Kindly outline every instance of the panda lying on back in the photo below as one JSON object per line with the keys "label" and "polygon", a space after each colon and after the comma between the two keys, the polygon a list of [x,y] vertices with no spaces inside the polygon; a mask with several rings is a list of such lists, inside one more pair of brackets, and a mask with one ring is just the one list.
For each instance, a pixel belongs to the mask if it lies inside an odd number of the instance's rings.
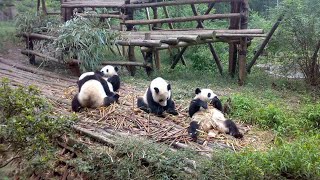
{"label": "panda lying on back", "polygon": [[148,113],[153,113],[159,116],[163,117],[163,114],[165,110],[168,114],[178,115],[177,111],[175,109],[175,105],[173,99],[172,101],[171,92],[171,85],[166,82],[163,78],[159,77],[158,77],[153,80],[152,80],[150,85],[147,89],[143,97],[138,97],[137,104],[138,107]]}
{"label": "panda lying on back", "polygon": [[[198,133],[198,128],[206,132],[207,132],[211,129],[216,128],[221,132],[229,134],[237,138],[242,138],[243,136],[239,131],[235,123],[231,120],[226,119],[221,111],[222,109],[221,101],[217,97],[210,89],[201,89],[197,88],[195,92],[196,94],[195,98],[191,102],[189,108],[189,115],[192,119],[188,131],[193,139],[196,140]],[[209,108],[207,104],[209,102],[217,108]]]}
{"label": "panda lying on back", "polygon": [[86,76],[78,82],[79,88],[79,93],[75,95],[75,96],[72,101],[72,110],[76,112],[78,112],[81,108],[85,107],[94,108],[104,106],[108,106],[114,102],[118,102],[119,95],[115,93],[114,93],[112,87],[110,90],[109,87],[108,82],[104,80],[100,73],[95,73],[92,75],[88,75]]}

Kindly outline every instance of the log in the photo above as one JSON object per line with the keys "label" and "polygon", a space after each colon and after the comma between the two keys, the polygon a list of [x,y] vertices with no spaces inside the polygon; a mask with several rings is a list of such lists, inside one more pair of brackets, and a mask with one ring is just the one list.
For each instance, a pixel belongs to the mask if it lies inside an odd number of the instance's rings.
{"label": "log", "polygon": [[200,37],[201,36],[181,36],[183,37],[178,37],[177,39],[178,41],[191,42],[189,43],[194,42],[195,43],[201,40]]}
{"label": "log", "polygon": [[95,14],[81,13],[77,13],[78,17],[79,16],[90,18],[113,18],[122,19],[126,19],[127,17],[126,15],[108,14]]}
{"label": "log", "polygon": [[115,142],[114,141],[107,138],[103,136],[102,136],[98,133],[81,127],[76,125],[73,125],[72,128],[74,130],[77,132],[82,133],[87,136],[92,138],[97,141],[107,145],[108,146],[112,148],[114,148],[115,144]]}
{"label": "log", "polygon": [[31,50],[21,50],[21,53],[28,56],[32,55],[36,55],[36,56],[44,58],[44,59],[53,61],[58,62],[62,62],[57,59],[41,53]]}
{"label": "log", "polygon": [[161,43],[164,43],[170,45],[177,45],[179,41],[178,40],[177,38],[170,38],[166,39],[160,40]]}
{"label": "log", "polygon": [[195,16],[183,17],[169,18],[161,19],[143,20],[127,20],[121,23],[123,24],[130,25],[128,24],[135,25],[143,25],[160,23],[164,23],[185,22],[199,20],[207,20],[216,19],[235,18],[240,18],[242,14],[238,13],[230,13],[228,14],[222,14],[204,15]]}
{"label": "log", "polygon": [[121,7],[124,8],[137,8],[154,7],[159,7],[168,6],[181,5],[192,4],[209,3],[231,2],[240,2],[243,0],[174,0],[176,1],[172,1],[156,2],[152,3],[134,4],[126,4]]}
{"label": "log", "polygon": [[46,35],[34,33],[22,33],[21,35],[26,38],[28,38],[38,40],[54,40],[57,38],[55,37]]}
{"label": "log", "polygon": [[216,36],[219,37],[266,37],[266,34],[237,34],[221,33],[216,33]]}
{"label": "log", "polygon": [[127,40],[129,41],[123,40],[116,40],[116,42],[115,43],[122,46],[137,46],[154,47],[160,47],[161,45],[160,40],[147,40],[139,39],[141,40],[135,39],[137,40]]}

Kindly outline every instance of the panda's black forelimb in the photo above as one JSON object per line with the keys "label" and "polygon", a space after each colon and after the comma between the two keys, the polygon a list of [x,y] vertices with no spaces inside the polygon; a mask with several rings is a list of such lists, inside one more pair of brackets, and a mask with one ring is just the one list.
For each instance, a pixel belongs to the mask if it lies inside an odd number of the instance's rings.
{"label": "panda's black forelimb", "polygon": [[147,104],[145,102],[144,104],[143,98],[139,97],[138,96],[137,103],[137,107],[146,112],[146,113],[150,113],[150,109],[149,109]]}
{"label": "panda's black forelimb", "polygon": [[243,135],[239,130],[235,123],[231,120],[227,120],[223,123],[225,123],[225,125],[229,130],[230,131],[226,134],[228,134],[235,137],[236,138],[242,138],[243,136]]}
{"label": "panda's black forelimb", "polygon": [[78,99],[78,94],[76,94],[73,99],[72,102],[72,110],[75,112],[79,112],[82,107]]}
{"label": "panda's black forelimb", "polygon": [[114,92],[115,91],[117,91],[120,87],[120,77],[118,75],[114,75],[108,78],[108,82],[110,82],[112,84]]}
{"label": "panda's black forelimb", "polygon": [[222,112],[223,112],[223,108],[222,104],[220,100],[216,95],[211,101],[210,105],[211,103],[214,107]]}
{"label": "panda's black forelimb", "polygon": [[189,126],[188,128],[188,132],[191,137],[193,141],[197,141],[198,133],[199,125],[196,121],[192,121]]}
{"label": "panda's black forelimb", "polygon": [[118,94],[113,94],[115,95],[105,97],[104,100],[104,106],[108,106],[112,104],[113,103],[118,102],[119,96]]}
{"label": "panda's black forelimb", "polygon": [[199,111],[201,107],[205,109],[208,109],[208,107],[207,103],[199,99],[195,99],[193,100],[192,100],[190,104],[188,114],[189,112],[189,117],[192,117],[195,113]]}
{"label": "panda's black forelimb", "polygon": [[167,106],[163,109],[165,109],[167,113],[174,115],[178,115],[178,113],[175,108],[175,104],[173,100],[170,98],[171,99],[167,100]]}

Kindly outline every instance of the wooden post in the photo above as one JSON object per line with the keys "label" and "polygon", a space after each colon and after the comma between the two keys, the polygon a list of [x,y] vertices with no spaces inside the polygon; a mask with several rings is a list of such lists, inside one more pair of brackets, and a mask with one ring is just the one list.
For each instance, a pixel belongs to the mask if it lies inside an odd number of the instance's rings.
{"label": "wooden post", "polygon": [[217,55],[215,50],[212,44],[210,43],[208,43],[210,50],[213,56],[213,60],[214,59],[217,66],[221,75],[222,75],[223,70],[220,59],[219,59],[218,55]]}
{"label": "wooden post", "polygon": [[[238,55],[239,61],[239,84],[241,87],[244,83],[246,76],[246,64],[247,46],[247,37],[242,37],[240,38],[239,53],[238,51],[239,57]],[[248,25],[248,21],[249,5],[248,0],[243,0],[243,1],[241,4],[241,11],[243,15],[241,19],[241,29],[247,29]]]}
{"label": "wooden post", "polygon": [[[31,38],[27,37],[26,40],[26,49],[31,50],[33,50],[34,47],[33,42]],[[36,64],[35,59],[35,55],[33,54],[28,54],[29,59],[29,63],[33,65],[34,65]]]}
{"label": "wooden post", "polygon": [[42,0],[42,10],[44,15],[47,15],[47,12],[45,0]]}
{"label": "wooden post", "polygon": [[[136,62],[135,54],[134,50],[134,46],[129,46],[128,49],[128,61],[132,62]],[[131,76],[134,76],[136,71],[136,67],[134,66],[127,66],[128,71],[129,71]]]}
{"label": "wooden post", "polygon": [[175,58],[171,66],[171,69],[174,69],[179,60],[180,59],[187,48],[189,46],[185,46]]}
{"label": "wooden post", "polygon": [[159,70],[160,70],[161,66],[160,58],[160,54],[158,50],[155,50],[154,56],[156,69]]}
{"label": "wooden post", "polygon": [[[194,4],[191,4],[191,7],[194,15],[197,16],[198,16],[198,14],[196,8]],[[203,24],[201,20],[197,20],[198,26],[197,24],[197,28],[204,28]]]}
{"label": "wooden post", "polygon": [[[228,66],[229,74],[233,77],[234,77],[236,69],[237,49],[237,44],[235,43],[229,43],[229,68]],[[229,29],[239,29],[239,19],[237,18],[230,18],[230,22]],[[230,2],[231,8],[231,13],[239,13],[240,11],[240,6],[239,2]]]}
{"label": "wooden post", "polygon": [[39,16],[40,6],[40,0],[37,0],[37,13]]}
{"label": "wooden post", "polygon": [[[153,52],[155,51],[147,51],[144,57],[145,59],[145,64],[147,64],[146,68],[145,69],[148,76],[150,76],[153,71]],[[145,40],[150,40],[151,38],[151,33],[145,33]]]}
{"label": "wooden post", "polygon": [[[166,6],[163,7],[164,13],[166,18],[169,18],[169,14]],[[170,29],[174,29],[173,24],[174,23],[169,22],[168,25]]]}
{"label": "wooden post", "polygon": [[[146,16],[148,20],[150,20],[150,16],[149,9],[148,7],[145,8],[146,12]],[[150,32],[152,29],[152,28],[150,24],[148,24],[149,30]]]}
{"label": "wooden post", "polygon": [[258,50],[255,54],[252,60],[247,67],[247,72],[250,73],[252,67],[255,63],[258,58],[263,51],[263,50],[268,43],[275,31],[278,27],[282,20],[284,16],[284,14],[282,14],[277,20],[277,21],[273,26],[265,39],[261,45]]}

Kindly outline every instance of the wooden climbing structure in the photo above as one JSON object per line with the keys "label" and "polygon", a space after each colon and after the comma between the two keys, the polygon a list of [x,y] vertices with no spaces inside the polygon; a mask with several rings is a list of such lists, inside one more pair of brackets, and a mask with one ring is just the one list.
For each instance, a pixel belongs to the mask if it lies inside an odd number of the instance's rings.
{"label": "wooden climbing structure", "polygon": [[[135,75],[135,66],[140,66],[145,67],[148,74],[155,68],[161,69],[161,62],[159,52],[161,50],[170,50],[175,47],[179,52],[174,57],[171,68],[175,68],[176,64],[181,60],[181,63],[185,64],[183,54],[190,46],[202,44],[207,45],[212,54],[212,57],[221,74],[223,69],[220,59],[214,47],[214,42],[221,42],[228,43],[229,47],[229,65],[228,70],[230,75],[234,76],[238,67],[239,84],[243,85],[246,75],[246,59],[248,43],[255,37],[266,37],[262,29],[248,29],[248,25],[249,7],[248,0],[155,0],[61,0],[61,16],[63,21],[67,21],[76,15],[84,16],[90,18],[98,18],[102,21],[107,18],[117,19],[120,25],[116,28],[120,30],[121,38],[115,42],[117,46],[122,46],[122,55],[128,58],[126,62],[106,62],[102,64],[122,65],[129,66],[129,70],[132,75]],[[34,60],[34,56],[44,56],[43,54],[33,51],[33,40],[54,40],[55,37],[48,36],[41,34],[36,34],[24,33],[23,35],[27,41],[27,49],[22,51],[22,53],[28,55],[31,61]],[[190,6],[194,16],[182,17],[170,17],[169,7],[181,5]],[[228,29],[209,29],[205,27],[204,21],[214,22],[221,19],[226,19],[229,23]],[[217,3],[223,3],[230,8],[230,12],[221,14],[212,12]],[[176,23],[190,22],[191,21],[196,22],[194,29],[178,29],[174,27]],[[97,8],[103,8],[108,9],[108,13],[98,14],[100,13],[91,14],[83,13],[84,9],[93,11]],[[38,11],[42,10],[45,14],[58,14],[46,12],[45,0],[38,0]],[[137,62],[135,54],[136,47],[140,49],[144,59],[142,62]],[[135,13],[144,11],[146,19],[135,19]],[[197,6],[205,4],[207,8],[205,12],[201,14],[197,11]],[[148,26],[142,31],[137,30],[135,26]],[[159,16],[161,10],[165,16],[165,19]],[[54,57],[48,57],[52,60],[56,60]]]}

